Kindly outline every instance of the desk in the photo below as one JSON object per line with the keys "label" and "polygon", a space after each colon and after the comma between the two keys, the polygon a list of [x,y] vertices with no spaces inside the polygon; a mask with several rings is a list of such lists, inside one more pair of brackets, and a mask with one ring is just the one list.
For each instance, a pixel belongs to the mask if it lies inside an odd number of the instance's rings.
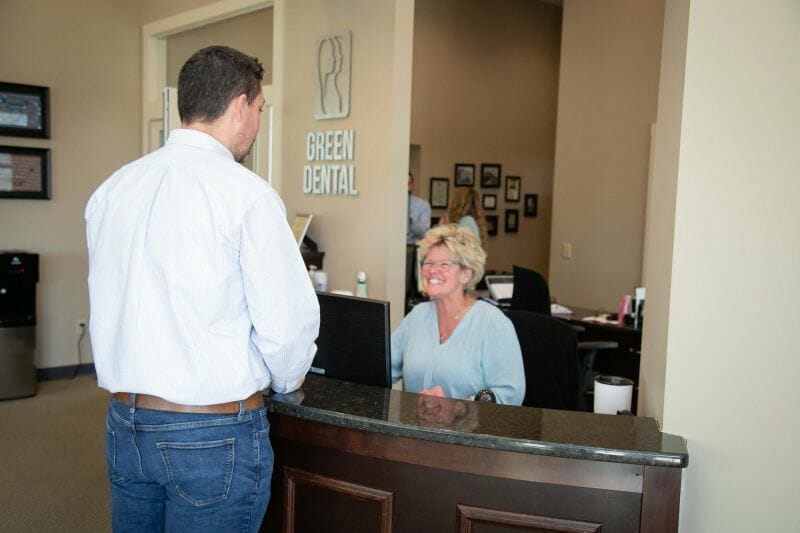
{"label": "desk", "polygon": [[603,324],[583,321],[585,317],[598,315],[603,313],[598,311],[566,305],[574,313],[570,315],[552,315],[555,317],[585,328],[585,331],[578,334],[578,341],[614,341],[618,343],[619,347],[613,350],[598,350],[594,366],[594,370],[603,374],[621,376],[633,380],[635,384],[632,401],[632,412],[637,413],[638,388],[641,348],[642,330],[625,325],[621,326],[614,324]]}
{"label": "desk", "polygon": [[573,412],[444,399],[458,416],[431,418],[420,407],[421,395],[394,390],[363,386],[309,374],[300,394],[276,395],[267,402],[275,460],[270,506],[260,531],[398,532],[499,531],[558,531],[677,532],[681,471],[689,464],[685,439],[661,432],[652,418]]}

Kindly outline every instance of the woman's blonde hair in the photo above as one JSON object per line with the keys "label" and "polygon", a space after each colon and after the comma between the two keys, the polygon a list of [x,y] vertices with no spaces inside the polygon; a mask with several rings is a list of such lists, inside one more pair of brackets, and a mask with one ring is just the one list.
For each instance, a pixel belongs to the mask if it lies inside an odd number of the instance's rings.
{"label": "woman's blonde hair", "polygon": [[469,230],[456,224],[438,225],[429,230],[423,239],[418,241],[419,251],[419,256],[424,261],[431,249],[438,246],[443,246],[461,267],[472,270],[472,275],[466,285],[468,289],[473,290],[478,281],[483,277],[486,258],[486,253],[481,246],[476,236]]}
{"label": "woman's blonde hair", "polygon": [[481,245],[486,249],[487,247],[487,230],[484,218],[479,194],[474,188],[457,188],[451,199],[450,203],[447,210],[447,217],[449,222],[456,223],[465,216],[471,216],[475,221],[479,229]]}

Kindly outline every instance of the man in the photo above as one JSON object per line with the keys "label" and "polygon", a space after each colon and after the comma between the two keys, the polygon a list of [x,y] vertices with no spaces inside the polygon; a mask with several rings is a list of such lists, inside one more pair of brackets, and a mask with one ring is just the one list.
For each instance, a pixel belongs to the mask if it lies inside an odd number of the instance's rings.
{"label": "man", "polygon": [[409,171],[408,178],[408,215],[407,238],[407,244],[412,244],[423,238],[426,232],[430,229],[431,209],[430,204],[423,199],[412,194],[415,182],[413,174]]}
{"label": "man", "polygon": [[86,206],[92,346],[99,385],[113,393],[107,420],[106,450],[112,498],[112,519],[114,531],[258,531],[268,502],[273,459],[262,392],[269,386],[278,393],[298,389],[313,359],[319,323],[318,302],[285,217],[284,206],[274,189],[240,164],[250,150],[259,128],[263,69],[258,60],[227,47],[213,46],[196,52],[181,69],[178,82],[179,111],[183,128],[173,131],[164,147],[120,169],[98,188]]}

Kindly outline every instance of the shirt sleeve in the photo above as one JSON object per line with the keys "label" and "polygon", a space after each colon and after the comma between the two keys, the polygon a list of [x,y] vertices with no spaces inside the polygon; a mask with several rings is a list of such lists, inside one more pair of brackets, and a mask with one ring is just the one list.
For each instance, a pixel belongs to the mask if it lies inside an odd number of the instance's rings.
{"label": "shirt sleeve", "polygon": [[253,326],[250,338],[261,354],[270,373],[271,387],[275,392],[286,393],[298,388],[309,368],[316,352],[315,340],[318,336],[320,316],[318,300],[310,281],[297,245],[286,220],[283,203],[274,191],[269,191],[256,201],[246,214],[243,221],[239,256],[244,284],[245,295]]}
{"label": "shirt sleeve", "polygon": [[406,344],[406,338],[408,330],[407,317],[401,323],[392,333],[391,338],[391,361],[392,383],[395,383],[403,377],[403,360]]}
{"label": "shirt sleeve", "polygon": [[498,403],[505,404],[521,405],[525,395],[525,377],[521,349],[512,323],[497,310],[487,322],[488,329],[482,340],[483,348],[482,364],[486,384],[494,393]]}
{"label": "shirt sleeve", "polygon": [[422,239],[430,228],[431,208],[429,204],[425,201],[420,199],[420,200],[411,204],[414,208],[410,214],[410,223],[409,232],[414,240]]}

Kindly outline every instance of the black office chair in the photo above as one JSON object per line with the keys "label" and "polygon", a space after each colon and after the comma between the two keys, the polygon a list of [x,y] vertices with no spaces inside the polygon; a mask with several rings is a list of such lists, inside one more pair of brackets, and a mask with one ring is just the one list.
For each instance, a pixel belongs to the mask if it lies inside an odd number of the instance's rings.
{"label": "black office chair", "polygon": [[528,311],[548,316],[551,316],[550,305],[550,296],[548,284],[541,274],[533,270],[519,266],[513,265],[513,272],[514,286],[511,301],[511,310]]}
{"label": "black office chair", "polygon": [[576,331],[568,324],[560,320],[534,313],[512,309],[506,312],[515,328],[522,352],[526,383],[526,393],[522,405],[532,407],[573,410],[577,409],[580,392],[580,380]]}
{"label": "black office chair", "polygon": [[[521,266],[513,265],[514,287],[511,302],[511,310],[518,311],[527,311],[547,316],[551,316],[549,287],[547,281],[536,271]],[[575,408],[584,411],[593,410],[590,401],[594,386],[594,364],[598,350],[618,348],[618,343],[614,341],[582,341],[577,343],[578,357],[578,392],[576,392],[576,401]],[[584,332],[584,327],[573,325],[571,326],[577,333]]]}

